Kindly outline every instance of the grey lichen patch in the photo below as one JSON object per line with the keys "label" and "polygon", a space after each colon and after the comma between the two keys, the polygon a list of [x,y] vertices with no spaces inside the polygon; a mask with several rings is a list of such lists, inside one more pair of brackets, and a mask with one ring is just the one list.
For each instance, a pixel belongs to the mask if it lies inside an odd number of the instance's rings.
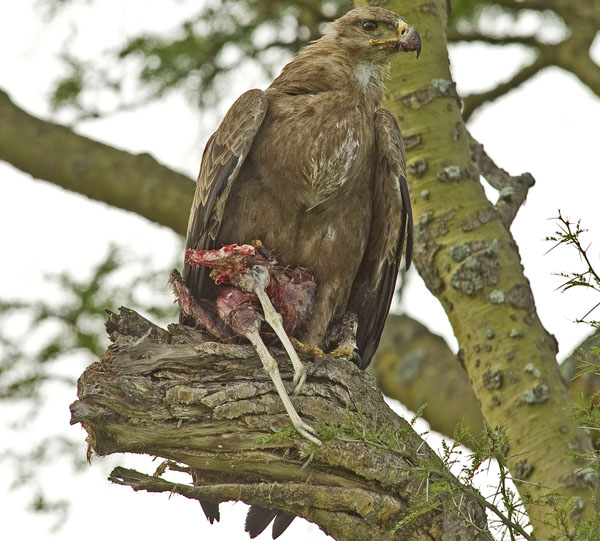
{"label": "grey lichen patch", "polygon": [[435,211],[429,211],[418,216],[418,223],[420,226],[424,226],[428,224],[433,220],[434,212]]}
{"label": "grey lichen patch", "polygon": [[425,224],[421,224],[419,220],[415,226],[414,248],[413,249],[415,261],[419,264],[420,273],[428,288],[434,293],[441,293],[445,286],[434,263],[434,258],[440,247],[431,234]]}
{"label": "grey lichen patch", "polygon": [[509,338],[520,338],[524,336],[524,334],[522,331],[513,328],[513,329],[510,330],[508,334]]}
{"label": "grey lichen patch", "polygon": [[483,224],[487,223],[499,217],[496,209],[492,206],[487,206],[477,212],[477,217],[480,223]]}
{"label": "grey lichen patch", "polygon": [[436,178],[441,182],[456,182],[460,181],[463,177],[463,173],[460,167],[453,165],[449,165],[441,171],[436,174]]}
{"label": "grey lichen patch", "polygon": [[489,297],[491,303],[496,304],[501,304],[503,303],[505,299],[505,295],[503,291],[501,290],[494,290],[490,292]]}
{"label": "grey lichen patch", "polygon": [[577,469],[573,472],[577,481],[577,485],[582,488],[587,487],[595,487],[597,482],[598,477],[598,473],[591,467]]}
{"label": "grey lichen patch", "polygon": [[506,302],[509,306],[529,312],[535,311],[534,299],[529,286],[527,283],[521,283],[514,286],[507,291],[505,295]]}
{"label": "grey lichen patch", "polygon": [[459,99],[455,84],[451,81],[443,79],[433,79],[428,87],[422,88],[401,97],[400,100],[404,106],[413,109],[417,109],[439,98],[452,97],[458,100]]}
{"label": "grey lichen patch", "polygon": [[473,243],[469,243],[472,254],[465,258],[460,266],[451,277],[450,282],[451,286],[469,296],[482,289],[487,286],[493,286],[498,283],[500,266],[497,253],[497,246],[480,241]]}
{"label": "grey lichen patch", "polygon": [[528,459],[524,459],[518,461],[515,466],[515,477],[516,477],[515,481],[527,479],[531,474],[534,468],[527,460]]}
{"label": "grey lichen patch", "polygon": [[488,328],[486,331],[486,338],[489,339],[493,339],[496,335],[495,330],[491,328]]}
{"label": "grey lichen patch", "polygon": [[523,394],[523,401],[528,404],[532,405],[545,403],[549,398],[549,389],[547,385],[543,383],[541,383],[534,388],[526,389]]}
{"label": "grey lichen patch", "polygon": [[453,260],[460,262],[462,261],[471,254],[471,247],[467,244],[462,244],[458,245],[450,246],[450,254]]}
{"label": "grey lichen patch", "polygon": [[574,469],[566,478],[564,477],[559,480],[569,487],[576,487],[580,489],[585,489],[591,487],[595,487],[597,483],[598,475],[594,468],[588,466],[588,467]]}
{"label": "grey lichen patch", "polygon": [[476,229],[484,224],[489,222],[499,217],[497,210],[492,206],[490,205],[478,211],[476,215],[466,220],[461,223],[461,229],[466,232],[472,231]]}
{"label": "grey lichen patch", "polygon": [[485,388],[489,390],[492,390],[501,388],[503,383],[503,374],[501,370],[497,370],[495,371],[487,371],[483,374],[482,381]]}
{"label": "grey lichen patch", "polygon": [[449,89],[450,89],[452,85],[452,81],[444,79],[439,78],[435,78],[431,80],[431,86],[435,89],[442,93],[447,93]]}
{"label": "grey lichen patch", "polygon": [[438,7],[436,3],[437,2],[431,2],[423,4],[420,8],[422,12],[427,13],[437,13],[438,11]]}
{"label": "grey lichen patch", "polygon": [[424,159],[419,159],[407,165],[407,172],[417,178],[420,178],[424,176],[428,169],[428,164],[427,160],[423,158]]}
{"label": "grey lichen patch", "polygon": [[419,348],[406,355],[403,363],[399,363],[398,376],[399,380],[402,385],[408,385],[417,378],[422,368],[423,361],[426,356],[426,352],[423,348]]}
{"label": "grey lichen patch", "polygon": [[505,201],[510,202],[515,193],[515,189],[513,187],[507,186],[509,187],[505,187],[500,190],[498,200],[501,201]]}
{"label": "grey lichen patch", "polygon": [[403,139],[405,150],[411,150],[419,146],[423,142],[421,134],[417,133],[418,134],[404,135],[403,133]]}
{"label": "grey lichen patch", "polygon": [[495,407],[497,407],[501,405],[501,401],[499,397],[495,395],[492,398],[492,405]]}
{"label": "grey lichen patch", "polygon": [[437,216],[434,224],[430,228],[430,234],[435,238],[445,235],[449,232],[448,222],[455,216],[455,212],[452,210],[444,214]]}
{"label": "grey lichen patch", "polygon": [[530,374],[537,379],[539,379],[541,375],[541,373],[539,369],[532,363],[527,363],[524,369],[525,372]]}
{"label": "grey lichen patch", "polygon": [[428,190],[422,190],[420,193],[421,197],[425,200],[429,200],[430,196],[430,191]]}

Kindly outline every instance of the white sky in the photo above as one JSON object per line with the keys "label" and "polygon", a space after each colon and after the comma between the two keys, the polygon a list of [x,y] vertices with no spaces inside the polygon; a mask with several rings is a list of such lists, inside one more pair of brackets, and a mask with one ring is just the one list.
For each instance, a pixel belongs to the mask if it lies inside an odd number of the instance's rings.
{"label": "white sky", "polygon": [[[600,233],[599,197],[600,101],[574,77],[556,69],[548,69],[520,88],[478,113],[469,124],[470,132],[483,144],[497,163],[514,175],[529,170],[538,181],[512,227],[543,324],[558,338],[563,358],[590,330],[572,322],[599,300],[577,291],[561,294],[555,290],[561,281],[551,273],[579,269],[578,258],[562,248],[545,255],[550,246],[542,239],[556,230],[552,219],[560,208],[565,215],[589,228],[590,257],[598,262],[598,242],[592,242]],[[126,247],[133,256],[149,256],[158,268],[171,263],[181,247],[175,234],[132,214],[120,211],[34,179],[0,162],[0,226],[5,265],[0,268],[0,299],[36,298],[57,293],[42,287],[45,273],[69,270],[76,276],[83,276],[106,254],[110,242]],[[120,457],[105,461],[96,459],[84,475],[74,477],[66,460],[44,470],[42,481],[52,496],[70,497],[74,502],[70,518],[54,538],[48,530],[51,520],[23,513],[28,495],[21,491],[8,491],[10,472],[0,463],[0,493],[4,532],[23,539],[86,539],[90,541],[137,536],[152,539],[188,537],[202,539],[244,539],[242,504],[223,506],[221,525],[209,527],[197,504],[176,496],[168,503],[165,495],[134,494],[129,488],[115,486],[104,480],[112,464],[132,465],[151,473],[156,464]],[[40,5],[34,0],[23,0],[0,5],[0,86],[19,105],[33,114],[48,117],[47,97],[50,84],[61,72],[55,56],[64,37],[73,35],[72,49],[93,59],[134,31],[166,29],[197,9],[198,2],[185,1],[164,3],[154,0],[141,3],[133,1],[99,2],[92,10],[83,3],[67,11],[70,15],[45,23],[40,17]],[[149,152],[160,161],[193,177],[196,173],[204,142],[232,101],[247,88],[267,85],[259,77],[245,74],[215,114],[201,115],[181,97],[171,97],[133,112],[82,124],[78,132],[133,152]],[[454,47],[451,52],[454,75],[460,91],[481,90],[510,76],[511,71],[529,58],[517,47],[498,49],[478,45]],[[402,305],[409,313],[455,343],[443,311],[413,271]],[[62,388],[49,402],[40,421],[25,434],[7,433],[25,447],[34,437],[33,428],[66,432],[81,438],[83,452],[84,431],[78,426],[70,428],[68,406],[75,398],[75,391],[67,395]],[[282,540],[326,538],[316,527],[297,519]],[[595,40],[595,60],[600,59],[600,40]],[[258,539],[271,539],[267,532]],[[3,416],[14,410],[1,409]]]}

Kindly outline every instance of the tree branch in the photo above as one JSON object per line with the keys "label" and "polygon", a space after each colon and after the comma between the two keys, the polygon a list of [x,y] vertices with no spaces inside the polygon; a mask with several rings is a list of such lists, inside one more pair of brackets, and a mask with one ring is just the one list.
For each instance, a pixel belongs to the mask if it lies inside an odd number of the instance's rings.
{"label": "tree branch", "polygon": [[[480,406],[467,375],[459,360],[442,337],[433,333],[420,323],[406,315],[389,314],[379,347],[369,370],[376,378],[378,386],[386,396],[396,399],[414,412],[427,403],[422,415],[432,429],[452,438],[459,422],[477,439],[481,434],[484,424]],[[560,366],[565,381],[569,383],[570,393],[574,400],[581,392],[587,399],[600,391],[600,375],[590,370],[577,377],[578,366],[593,347],[600,347],[600,329],[584,340]],[[597,445],[600,434],[592,434]]]}
{"label": "tree branch", "polygon": [[[445,471],[440,460],[410,427],[390,410],[368,376],[344,359],[326,358],[315,363],[305,359],[310,375],[302,393],[292,399],[303,417],[317,427],[325,445],[319,448],[289,429],[289,420],[254,351],[251,347],[201,342],[199,331],[172,324],[166,332],[130,310],[121,309],[120,315],[111,314],[106,326],[114,343],[99,361],[86,369],[78,383],[78,401],[71,405],[72,423],[81,423],[88,433],[90,449],[101,455],[119,452],[146,453],[187,465],[194,470],[197,487],[118,468],[110,475],[112,481],[140,490],[176,492],[190,498],[215,502],[239,500],[304,516],[339,540],[390,539],[439,539],[490,540],[483,506],[464,493],[457,499],[448,482],[449,491],[433,496],[425,488],[430,481],[444,479],[435,471]],[[292,366],[275,351],[285,384],[291,388]],[[402,527],[395,529],[404,518]]]}
{"label": "tree branch", "polygon": [[378,386],[385,395],[398,400],[411,410],[417,412],[426,402],[427,406],[423,411],[423,416],[434,430],[451,437],[459,423],[468,429],[471,435],[477,438],[483,433],[484,422],[480,407],[468,377],[456,356],[449,347],[444,339],[428,330],[424,325],[405,315],[390,314],[387,319],[378,350],[369,371],[376,377]]}
{"label": "tree branch", "polygon": [[555,8],[556,0],[496,0],[490,5],[498,5],[507,9],[524,10],[524,9],[538,11],[551,10]]}
{"label": "tree branch", "polygon": [[494,100],[502,96],[522,84],[544,68],[552,64],[552,61],[541,53],[536,60],[531,64],[524,67],[520,70],[509,80],[496,86],[490,90],[480,93],[471,94],[463,98],[463,117],[466,122],[477,108],[486,103]]}
{"label": "tree branch", "polygon": [[470,147],[473,158],[477,164],[481,175],[487,180],[489,184],[499,192],[499,196],[495,206],[502,222],[508,230],[510,227],[521,205],[525,202],[529,188],[530,188],[536,183],[531,174],[525,173],[518,176],[511,176],[503,169],[496,165],[486,152],[482,144],[478,143],[469,133],[470,141]]}
{"label": "tree branch", "polygon": [[134,155],[84,137],[63,126],[39,119],[25,112],[14,104],[6,93],[0,92],[0,159],[35,177],[116,207],[138,213],[148,219],[166,226],[181,234],[185,233],[187,225],[187,211],[191,205],[195,184],[191,179],[160,164],[148,154]]}
{"label": "tree branch", "polygon": [[576,49],[566,48],[558,51],[555,64],[559,67],[574,74],[577,77],[600,98],[600,67],[590,57],[588,52],[591,41],[587,45],[587,51],[585,45]]}
{"label": "tree branch", "polygon": [[495,36],[476,31],[463,32],[453,27],[449,27],[447,34],[448,42],[454,43],[459,42],[483,42],[495,45],[499,45],[518,44],[537,47],[543,44],[534,35],[530,36],[519,36],[513,35]]}

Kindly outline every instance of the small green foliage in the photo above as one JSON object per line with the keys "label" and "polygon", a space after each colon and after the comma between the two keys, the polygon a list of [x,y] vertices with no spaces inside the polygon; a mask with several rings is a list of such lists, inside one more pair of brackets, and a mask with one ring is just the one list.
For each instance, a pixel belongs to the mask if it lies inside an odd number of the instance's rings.
{"label": "small green foliage", "polygon": [[[559,214],[556,219],[559,228],[554,235],[546,237],[545,241],[550,241],[555,243],[550,251],[562,245],[573,247],[584,264],[584,269],[579,271],[566,273],[562,272],[556,274],[566,279],[565,282],[558,288],[565,292],[574,287],[581,287],[586,288],[597,295],[600,295],[600,276],[592,264],[588,256],[588,248],[583,247],[582,235],[588,230],[582,228],[579,220],[575,223],[564,217],[559,210]],[[579,322],[583,322],[587,323],[593,327],[598,327],[600,324],[597,320],[586,320],[590,314],[594,312],[600,305],[600,300],[580,318],[575,321]]]}
{"label": "small green foliage", "polygon": [[293,438],[298,435],[297,431],[291,426],[285,426],[278,430],[278,431],[271,434],[266,434],[256,439],[256,445],[266,445],[270,443],[280,442],[284,440]]}
{"label": "small green foliage", "polygon": [[58,82],[51,95],[51,108],[55,111],[66,106],[72,106],[76,104],[82,91],[84,86],[82,70],[73,66],[72,72],[69,75]]}
{"label": "small green foliage", "polygon": [[579,393],[576,400],[572,404],[572,411],[577,423],[581,426],[593,430],[600,430],[600,403],[599,405],[600,392],[597,392],[589,396],[585,396],[583,393]]}
{"label": "small green foliage", "polygon": [[[166,285],[168,269],[161,271],[149,271],[147,262],[129,262],[118,248],[111,248],[101,262],[85,277],[75,277],[68,272],[46,277],[45,284],[48,291],[59,294],[25,302],[5,300],[0,303],[0,404],[12,404],[11,418],[5,418],[1,429],[7,433],[0,448],[0,463],[9,463],[14,474],[14,488],[28,488],[33,494],[31,509],[46,513],[61,513],[60,525],[64,522],[63,515],[66,511],[66,502],[49,500],[38,481],[41,471],[48,464],[54,465],[59,458],[65,458],[78,470],[85,464],[80,437],[72,439],[53,434],[48,437],[38,433],[38,443],[30,448],[16,448],[12,442],[21,440],[11,437],[11,432],[27,427],[35,420],[37,413],[44,411],[45,402],[50,393],[55,395],[65,388],[71,394],[75,387],[75,375],[82,368],[100,357],[108,345],[104,329],[106,319],[105,308],[115,309],[122,304],[152,316],[157,322],[172,320],[175,313]],[[17,405],[27,405],[20,418],[14,414]],[[166,295],[155,295],[162,287]],[[148,302],[148,287],[152,293]],[[130,263],[135,263],[135,270]]]}
{"label": "small green foliage", "polygon": [[577,371],[572,379],[588,374],[600,375],[600,348],[596,346],[591,346],[587,351],[581,348],[577,352]]}
{"label": "small green foliage", "polygon": [[[85,59],[69,54],[73,49],[68,40],[65,41],[63,59],[68,71],[66,77],[57,82],[52,98],[54,108],[70,107],[79,113],[81,118],[100,116],[113,111],[99,111],[90,106],[86,98],[88,90],[107,91],[121,103],[114,110],[120,110],[158,99],[173,91],[183,91],[193,103],[206,107],[215,105],[230,85],[232,78],[238,77],[242,66],[249,65],[267,78],[273,78],[277,70],[302,47],[320,36],[323,24],[338,18],[354,6],[349,0],[306,0],[301,2],[290,0],[266,3],[259,0],[217,0],[199,4],[197,11],[173,28],[154,33],[146,33],[130,36],[122,43],[113,45],[100,59]],[[138,87],[136,101],[129,104],[123,96],[123,88]],[[53,8],[48,11],[50,17],[59,12],[62,17],[69,17],[69,9]],[[115,75],[114,63],[127,67],[126,75]],[[46,0],[57,5],[71,0]]]}
{"label": "small green foliage", "polygon": [[344,423],[317,422],[316,429],[323,442],[327,442],[336,439],[343,442],[350,443],[360,442],[397,452],[404,453],[404,447],[403,443],[406,439],[401,430],[389,423],[379,423],[375,413],[369,418],[362,412],[353,413],[347,407],[346,414],[346,419]]}
{"label": "small green foliage", "polygon": [[420,505],[414,508],[404,517],[398,522],[394,526],[391,531],[391,534],[394,535],[403,527],[409,525],[413,523],[419,518],[439,506],[439,501],[433,497],[431,500],[427,501]]}
{"label": "small green foliage", "polygon": [[415,413],[410,422],[410,425],[414,427],[414,426],[418,419],[420,419],[423,415],[424,411],[428,404],[426,402],[422,404],[421,404]]}
{"label": "small green foliage", "polygon": [[[557,533],[549,538],[549,541],[557,541],[565,539],[577,541],[597,541],[600,537],[600,457],[595,449],[583,453],[573,450],[570,454],[585,466],[574,472],[578,482],[582,482],[594,488],[590,499],[586,502],[581,498],[571,498],[566,501],[557,494],[551,503],[556,511],[549,517],[548,524],[556,529]],[[575,224],[559,212],[557,219],[558,229],[555,234],[545,238],[555,244],[550,250],[562,245],[574,248],[584,265],[583,269],[575,272],[557,273],[566,280],[559,288],[564,292],[574,287],[585,288],[595,295],[600,294],[600,276],[592,264],[588,256],[588,248],[584,248],[582,237],[587,231],[581,227],[580,219]],[[590,431],[600,431],[600,405],[598,401],[600,393],[596,392],[588,396],[580,393],[575,401],[570,405],[571,411],[578,425]],[[572,379],[589,374],[600,375],[600,348],[592,346],[587,350],[581,349],[577,352],[577,371]],[[596,328],[600,326],[597,320],[587,319],[600,305],[597,301],[577,322],[584,322]],[[593,505],[596,512],[589,519],[579,522],[577,518],[586,505]]]}

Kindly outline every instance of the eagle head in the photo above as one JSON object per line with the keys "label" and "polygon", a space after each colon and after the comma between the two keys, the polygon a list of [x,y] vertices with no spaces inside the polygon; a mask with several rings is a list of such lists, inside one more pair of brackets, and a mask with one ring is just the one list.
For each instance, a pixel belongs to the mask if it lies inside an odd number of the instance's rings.
{"label": "eagle head", "polygon": [[392,11],[377,7],[365,7],[353,9],[330,25],[325,34],[333,37],[344,50],[364,60],[386,63],[390,57],[399,52],[409,52],[416,51],[418,57],[421,50],[421,38],[417,31],[401,17]]}

